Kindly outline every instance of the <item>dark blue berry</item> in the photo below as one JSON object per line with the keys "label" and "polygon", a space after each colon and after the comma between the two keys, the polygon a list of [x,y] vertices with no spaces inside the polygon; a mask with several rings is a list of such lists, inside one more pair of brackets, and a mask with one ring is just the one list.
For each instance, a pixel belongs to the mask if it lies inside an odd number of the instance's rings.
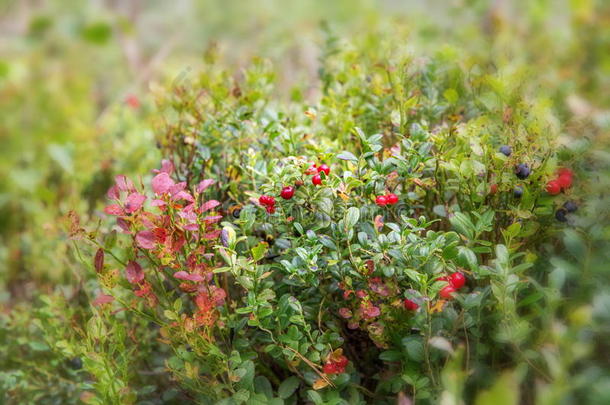
{"label": "dark blue berry", "polygon": [[572,213],[577,211],[578,207],[576,203],[573,201],[568,201],[564,203],[563,206],[568,213]]}
{"label": "dark blue berry", "polygon": [[83,364],[81,358],[77,357],[71,358],[68,362],[69,367],[74,370],[78,370],[82,369]]}
{"label": "dark blue berry", "polygon": [[510,146],[506,145],[504,145],[499,148],[500,153],[501,153],[508,157],[512,154],[512,150]]}
{"label": "dark blue berry", "polygon": [[561,208],[562,209],[558,209],[555,214],[555,218],[560,222],[566,222],[567,220],[567,216],[566,218],[567,212],[565,209]]}
{"label": "dark blue berry", "polygon": [[517,198],[521,198],[524,192],[522,187],[520,186],[518,186],[514,188],[513,193],[514,197]]}
{"label": "dark blue berry", "polygon": [[516,176],[520,179],[526,179],[531,173],[531,169],[525,164],[518,164],[516,167],[515,172]]}

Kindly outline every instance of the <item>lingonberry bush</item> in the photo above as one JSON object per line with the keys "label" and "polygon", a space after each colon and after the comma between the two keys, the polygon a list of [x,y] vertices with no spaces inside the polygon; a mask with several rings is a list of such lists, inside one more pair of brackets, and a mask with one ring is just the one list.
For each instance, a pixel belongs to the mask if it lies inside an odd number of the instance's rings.
{"label": "lingonberry bush", "polygon": [[274,95],[274,72],[268,62],[255,60],[238,81],[219,69],[208,68],[195,80],[179,82],[162,96],[159,144],[165,157],[160,167],[136,182],[120,174],[109,192],[105,212],[117,220],[111,231],[86,232],[75,225],[73,235],[90,241],[97,248],[92,262],[103,289],[93,302],[110,318],[118,309],[127,309],[149,336],[164,346],[165,368],[187,396],[201,403],[394,403],[409,398],[420,403],[484,401],[490,373],[503,373],[499,390],[522,385],[524,399],[535,381],[554,381],[549,355],[535,349],[545,339],[550,321],[540,308],[555,309],[559,302],[550,287],[544,256],[577,210],[579,176],[570,167],[576,160],[557,155],[558,126],[548,105],[515,85],[521,76],[499,75],[483,69],[469,71],[444,57],[420,61],[379,39],[380,49],[361,51],[357,43],[340,48],[330,36],[321,61],[321,94],[313,101],[304,102],[297,87],[290,102]]}

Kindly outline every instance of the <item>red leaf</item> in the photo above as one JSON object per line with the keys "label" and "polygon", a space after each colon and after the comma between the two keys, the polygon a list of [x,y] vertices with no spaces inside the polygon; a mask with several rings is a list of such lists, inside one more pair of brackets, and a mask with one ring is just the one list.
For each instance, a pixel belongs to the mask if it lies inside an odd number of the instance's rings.
{"label": "red leaf", "polygon": [[199,193],[203,192],[206,189],[213,184],[214,184],[215,181],[211,179],[204,179],[206,180],[202,180],[198,185],[196,191]]}
{"label": "red leaf", "polygon": [[94,267],[96,271],[98,273],[102,271],[104,263],[104,250],[101,248],[99,248],[96,253],[95,255],[94,262]]}
{"label": "red leaf", "polygon": [[169,174],[165,172],[161,172],[152,179],[152,187],[154,192],[158,195],[163,194],[169,191],[174,185],[174,181],[170,178]]}
{"label": "red leaf", "polygon": [[126,268],[126,277],[129,283],[134,284],[138,284],[144,280],[144,273],[141,267],[138,263],[134,261],[130,261]]}
{"label": "red leaf", "polygon": [[117,175],[115,178],[116,186],[117,184],[118,189],[122,191],[126,191],[130,192],[135,191],[135,187],[133,183],[130,179],[123,175]]}
{"label": "red leaf", "polygon": [[195,282],[199,282],[204,281],[204,279],[201,275],[195,274],[190,274],[185,271],[179,271],[175,273],[174,272],[174,277],[178,279],[191,281]]}
{"label": "red leaf", "polygon": [[114,301],[114,299],[112,296],[104,294],[99,294],[92,302],[93,307],[94,306],[100,306],[104,304],[110,303]]}
{"label": "red leaf", "polygon": [[145,200],[146,200],[146,196],[143,195],[138,193],[131,193],[127,198],[125,204],[125,211],[128,213],[132,213],[136,211],[142,207]]}
{"label": "red leaf", "polygon": [[105,213],[110,215],[119,216],[124,215],[124,213],[123,209],[120,205],[116,204],[112,204],[107,206],[106,206],[104,210]]}
{"label": "red leaf", "polygon": [[136,242],[138,246],[144,249],[153,249],[155,246],[155,236],[153,232],[149,230],[144,230],[146,231],[141,231],[136,234]]}
{"label": "red leaf", "polygon": [[200,208],[200,212],[202,213],[206,211],[210,210],[220,205],[220,202],[216,200],[212,200],[205,202]]}

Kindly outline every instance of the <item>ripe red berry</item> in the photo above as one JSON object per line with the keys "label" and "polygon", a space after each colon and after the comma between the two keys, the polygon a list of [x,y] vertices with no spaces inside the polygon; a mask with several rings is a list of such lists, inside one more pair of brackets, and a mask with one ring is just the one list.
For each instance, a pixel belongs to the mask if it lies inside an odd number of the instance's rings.
{"label": "ripe red berry", "polygon": [[310,175],[314,175],[318,173],[317,165],[313,164],[308,168],[306,169],[305,174]]}
{"label": "ripe red berry", "polygon": [[492,184],[490,187],[490,194],[493,194],[497,193],[498,188],[497,184]]}
{"label": "ripe red berry", "polygon": [[381,207],[387,205],[388,201],[386,196],[377,196],[375,201],[377,205]]}
{"label": "ripe red berry", "polygon": [[312,183],[315,185],[320,185],[322,184],[322,180],[320,175],[318,174],[317,174],[312,177]]}
{"label": "ripe red berry", "polygon": [[456,290],[453,286],[449,285],[441,289],[439,295],[440,293],[441,298],[449,300],[453,298],[453,293],[457,292],[456,291]]}
{"label": "ripe red berry", "polygon": [[276,213],[275,212],[275,207],[272,205],[270,205],[266,207],[266,209],[267,213],[272,214]]}
{"label": "ripe red berry", "polygon": [[266,195],[261,195],[259,198],[259,203],[266,206],[275,204],[275,201],[273,197]]}
{"label": "ripe red berry", "polygon": [[288,200],[292,198],[294,194],[294,188],[290,186],[287,186],[282,188],[280,195],[283,199]]}
{"label": "ripe red berry", "polygon": [[419,305],[413,301],[409,299],[404,299],[403,302],[404,307],[406,310],[413,311],[417,310],[419,307]]}
{"label": "ripe red berry", "polygon": [[552,180],[547,183],[545,188],[548,194],[552,195],[556,195],[560,193],[562,188],[558,180]]}
{"label": "ripe red berry", "polygon": [[323,164],[316,168],[318,173],[323,172],[328,176],[330,172],[330,168],[328,165],[324,164]]}
{"label": "ripe red berry", "polygon": [[329,362],[330,363],[326,363],[323,367],[323,372],[327,374],[338,374],[339,372],[339,368],[335,363]]}
{"label": "ripe red berry", "polygon": [[559,177],[564,176],[573,177],[574,174],[572,170],[568,168],[559,168],[557,171],[557,176]]}
{"label": "ripe red berry", "polygon": [[459,272],[454,272],[456,273],[452,273],[448,278],[448,281],[450,285],[456,289],[460,289],[461,288],[465,285],[466,281],[466,279],[463,273]]}
{"label": "ripe red berry", "polygon": [[334,363],[336,364],[339,369],[346,369],[344,368],[348,365],[349,361],[346,356],[341,355],[340,357],[336,359]]}
{"label": "ripe red berry", "polygon": [[388,204],[392,205],[397,203],[398,201],[398,197],[396,194],[390,193],[386,195],[387,203]]}
{"label": "ripe red berry", "polygon": [[564,174],[560,175],[556,181],[557,182],[559,187],[564,190],[570,188],[572,184],[573,179],[572,175]]}

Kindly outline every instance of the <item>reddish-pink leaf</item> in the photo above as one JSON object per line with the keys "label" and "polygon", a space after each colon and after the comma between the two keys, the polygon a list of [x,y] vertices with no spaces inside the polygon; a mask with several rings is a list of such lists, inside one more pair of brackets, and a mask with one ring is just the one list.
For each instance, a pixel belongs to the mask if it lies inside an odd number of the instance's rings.
{"label": "reddish-pink leaf", "polygon": [[220,230],[216,230],[205,234],[203,238],[207,240],[217,239],[220,235],[222,231]]}
{"label": "reddish-pink leaf", "polygon": [[157,170],[158,169],[154,169],[153,172],[157,174],[163,172],[167,173],[171,175],[174,169],[174,165],[173,164],[170,160],[164,159],[163,159],[161,163],[161,169]]}
{"label": "reddish-pink leaf", "polygon": [[209,224],[218,222],[221,218],[222,220],[222,216],[208,216],[204,218],[204,221]]}
{"label": "reddish-pink leaf", "polygon": [[214,180],[210,179],[203,179],[198,185],[196,191],[199,193],[203,192],[205,190],[215,182]]}
{"label": "reddish-pink leaf", "polygon": [[92,302],[93,307],[94,306],[99,306],[110,303],[114,301],[114,299],[112,296],[104,294],[99,294]]}
{"label": "reddish-pink leaf", "polygon": [[130,233],[130,226],[128,221],[122,218],[118,218],[117,221],[117,225],[122,229],[124,233]]}
{"label": "reddish-pink leaf", "polygon": [[169,190],[169,194],[173,196],[186,188],[186,182],[180,182],[171,186]]}
{"label": "reddish-pink leaf", "polygon": [[162,207],[166,205],[166,202],[160,199],[156,199],[151,202],[152,207],[153,206],[158,207]]}
{"label": "reddish-pink leaf", "polygon": [[209,200],[211,201],[206,201],[200,208],[200,212],[202,213],[206,211],[210,210],[220,205],[220,202],[216,200]]}
{"label": "reddish-pink leaf", "polygon": [[135,191],[135,187],[133,183],[130,179],[123,175],[118,175],[115,177],[115,181],[117,186],[120,191],[125,191],[130,192]]}
{"label": "reddish-pink leaf", "polygon": [[128,213],[132,213],[136,211],[142,207],[145,200],[146,200],[146,196],[143,195],[138,193],[131,193],[127,198],[125,204],[125,211]]}
{"label": "reddish-pink leaf", "polygon": [[184,271],[179,271],[175,273],[174,272],[174,277],[178,279],[191,281],[196,282],[200,282],[204,280],[204,279],[201,275],[195,274],[189,274],[188,272]]}
{"label": "reddish-pink leaf", "polygon": [[194,202],[194,199],[188,192],[184,191],[180,191],[173,195],[172,200],[176,201],[180,200],[184,200],[190,202]]}
{"label": "reddish-pink leaf", "polygon": [[112,204],[107,206],[106,206],[104,210],[105,213],[110,215],[119,216],[124,215],[124,211],[122,207],[120,205],[116,204]]}
{"label": "reddish-pink leaf", "polygon": [[144,273],[141,267],[138,263],[134,261],[130,261],[126,268],[126,277],[129,283],[134,284],[138,284],[144,280]]}
{"label": "reddish-pink leaf", "polygon": [[96,253],[94,259],[94,267],[96,271],[98,273],[102,271],[104,264],[104,250],[101,248],[99,248]]}
{"label": "reddish-pink leaf", "polygon": [[113,199],[118,200],[120,197],[120,192],[119,188],[115,185],[112,185],[107,192],[107,196],[109,199]]}
{"label": "reddish-pink leaf", "polygon": [[165,172],[161,172],[152,179],[152,187],[155,194],[160,195],[169,192],[170,188],[174,187],[174,181],[170,178],[169,174]]}
{"label": "reddish-pink leaf", "polygon": [[153,249],[155,246],[155,237],[153,232],[149,230],[143,230],[145,231],[141,231],[136,234],[136,242],[138,246],[144,249]]}

